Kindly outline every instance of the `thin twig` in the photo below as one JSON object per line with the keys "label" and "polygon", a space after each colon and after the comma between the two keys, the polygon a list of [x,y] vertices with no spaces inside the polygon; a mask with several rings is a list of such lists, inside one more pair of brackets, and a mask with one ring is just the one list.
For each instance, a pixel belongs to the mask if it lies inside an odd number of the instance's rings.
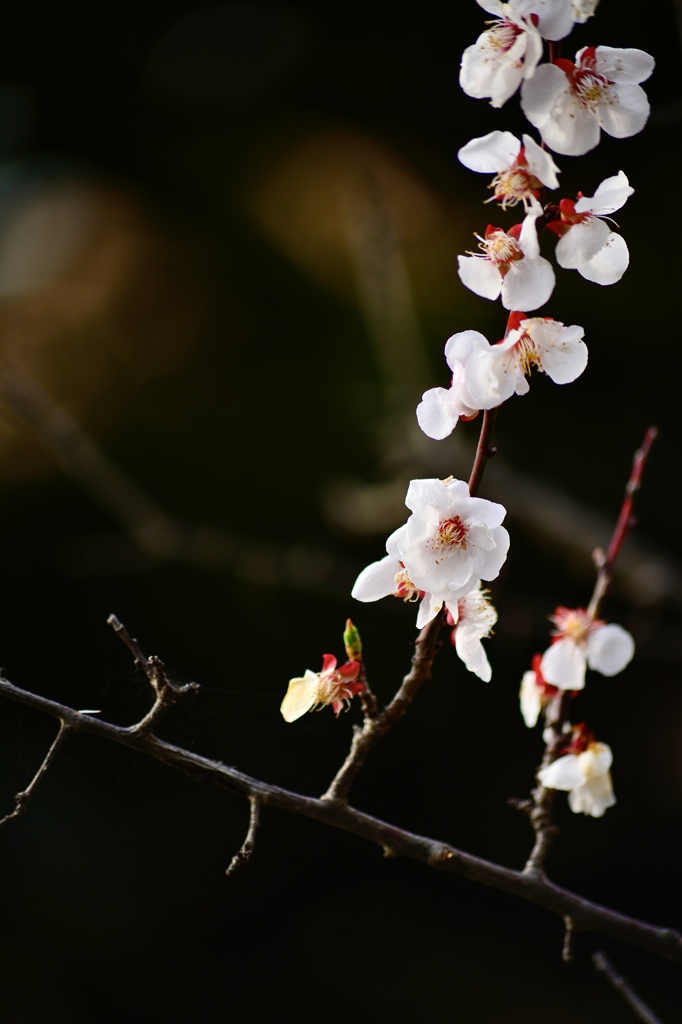
{"label": "thin twig", "polygon": [[246,837],[242,845],[231,861],[226,871],[226,876],[230,876],[246,863],[251,858],[255,845],[256,834],[260,823],[260,815],[261,801],[259,797],[255,795],[249,795],[250,807],[250,814],[249,825]]}
{"label": "thin twig", "polygon": [[478,492],[487,463],[497,454],[497,449],[491,446],[492,438],[498,408],[484,411],[482,425],[477,446],[475,458],[469,481],[469,491],[471,496],[475,496]]}
{"label": "thin twig", "polygon": [[138,733],[148,731],[162,712],[185,696],[198,693],[200,686],[194,682],[182,685],[175,684],[168,678],[163,662],[156,656],[147,657],[142,651],[137,640],[133,638],[126,628],[115,615],[111,614],[107,621],[132,653],[135,661],[143,670],[155,693],[155,700],[151,709],[140,721],[130,728]]}
{"label": "thin twig", "polygon": [[15,808],[0,820],[0,827],[23,814],[26,810],[32,796],[39,783],[44,777],[54,761],[58,752],[69,734],[74,731],[72,726],[61,720],[59,730],[44,759],[29,785],[22,791],[15,795]]}
{"label": "thin twig", "polygon": [[355,727],[349,754],[324,795],[322,799],[339,801],[347,799],[351,786],[373,749],[380,740],[406,712],[421,685],[430,678],[437,647],[438,637],[444,621],[444,612],[442,611],[424,627],[416,639],[410,672],[405,676],[399,689],[389,704],[376,717],[366,717],[363,726]]}
{"label": "thin twig", "polygon": [[662,1024],[660,1018],[654,1014],[636,993],[629,982],[615,968],[604,952],[600,951],[595,951],[592,956],[592,961],[596,971],[602,975],[631,1008],[639,1019],[647,1024]]}
{"label": "thin twig", "polygon": [[613,568],[625,538],[634,524],[633,514],[635,498],[641,486],[642,476],[653,444],[658,434],[657,428],[651,425],[646,432],[640,448],[635,452],[630,476],[625,489],[625,495],[606,555],[599,557],[597,578],[591,600],[587,610],[592,619],[596,618],[600,604],[607,592],[612,580]]}
{"label": "thin twig", "polygon": [[543,877],[534,877],[472,855],[440,841],[413,833],[355,809],[343,801],[318,799],[293,792],[257,779],[228,766],[162,740],[150,732],[142,733],[105,722],[17,687],[0,677],[0,693],[13,700],[59,719],[79,731],[122,745],[217,786],[258,798],[262,804],[298,814],[361,837],[377,845],[388,855],[410,858],[435,869],[459,875],[541,906],[563,918],[571,916],[576,931],[595,931],[646,950],[678,963],[682,963],[682,935],[673,929],[656,927],[602,906],[560,887]]}

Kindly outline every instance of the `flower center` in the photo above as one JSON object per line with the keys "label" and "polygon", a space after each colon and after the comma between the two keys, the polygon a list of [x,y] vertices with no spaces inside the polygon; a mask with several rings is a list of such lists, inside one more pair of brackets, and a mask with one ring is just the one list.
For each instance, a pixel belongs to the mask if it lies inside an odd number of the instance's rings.
{"label": "flower center", "polygon": [[480,240],[479,244],[488,258],[502,270],[505,265],[523,258],[524,254],[517,241],[502,230],[492,232],[487,238]]}
{"label": "flower center", "polygon": [[419,589],[415,587],[410,578],[407,569],[402,568],[395,576],[396,589],[393,596],[401,598],[406,602],[413,602],[419,600],[422,593]]}
{"label": "flower center", "polygon": [[584,646],[590,633],[604,625],[600,620],[592,620],[584,609],[571,609],[559,607],[550,619],[556,626],[555,636],[571,639],[580,647]]}
{"label": "flower center", "polygon": [[455,552],[459,548],[466,549],[467,543],[468,526],[457,515],[440,521],[437,532],[431,543],[431,549],[441,556],[435,560],[437,564]]}
{"label": "flower center", "polygon": [[496,52],[494,56],[508,51],[514,44],[517,38],[523,30],[513,22],[501,19],[491,22],[491,28],[486,31],[486,44],[488,48]]}
{"label": "flower center", "polygon": [[494,178],[488,187],[495,190],[492,199],[500,203],[503,209],[514,206],[531,195],[535,195],[541,186],[540,182],[523,167],[514,167],[506,171],[500,173]]}
{"label": "flower center", "polygon": [[535,366],[542,370],[540,353],[536,345],[528,333],[524,332],[517,341],[514,347],[515,356],[524,375],[527,377]]}
{"label": "flower center", "polygon": [[593,71],[578,72],[573,82],[573,92],[579,102],[585,107],[594,112],[600,104],[608,102],[610,81]]}

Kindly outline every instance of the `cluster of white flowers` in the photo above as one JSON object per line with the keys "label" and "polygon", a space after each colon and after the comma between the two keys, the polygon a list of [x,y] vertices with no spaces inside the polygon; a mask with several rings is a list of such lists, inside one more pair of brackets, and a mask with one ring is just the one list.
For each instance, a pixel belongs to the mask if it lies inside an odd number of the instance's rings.
{"label": "cluster of white flowers", "polygon": [[514,311],[509,315],[505,339],[492,345],[477,331],[466,331],[449,338],[445,348],[446,360],[453,376],[450,388],[434,388],[425,393],[417,409],[417,419],[423,431],[433,439],[442,439],[454,429],[460,418],[470,419],[480,410],[490,409],[501,404],[514,394],[524,395],[530,389],[526,377],[533,367],[545,373],[557,384],[571,383],[583,372],[587,363],[587,348],[582,339],[584,330],[576,324],[570,327],[549,318],[527,318],[524,313]]}
{"label": "cluster of white flowers", "polygon": [[456,650],[469,669],[487,681],[490,677],[490,668],[479,641],[488,635],[497,617],[480,588],[481,580],[490,581],[497,577],[506,558],[510,538],[502,523],[506,513],[502,505],[470,495],[468,485],[463,481],[449,478],[410,481],[405,503],[412,513],[405,524],[391,534],[386,543],[387,555],[361,572],[352,590],[352,597],[367,603],[391,595],[407,601],[420,601],[417,628],[422,628],[445,607],[454,626]]}
{"label": "cluster of white flowers", "polygon": [[[548,227],[561,237],[555,252],[559,267],[578,270],[586,279],[604,286],[618,282],[627,268],[630,254],[622,237],[609,229],[602,219],[621,207],[633,191],[623,171],[601,183],[592,199],[580,195],[577,202],[562,199],[557,207],[543,208],[537,203],[541,188],[558,189],[558,167],[544,146],[561,155],[580,156],[598,145],[601,129],[617,139],[632,136],[645,127],[650,107],[641,84],[653,73],[654,59],[640,49],[585,46],[575,55],[575,62],[562,58],[541,65],[543,40],[556,41],[566,37],[575,22],[584,22],[593,14],[596,3],[555,0],[477,0],[496,20],[463,55],[459,81],[465,93],[476,98],[489,98],[494,107],[502,106],[521,86],[521,108],[531,124],[540,132],[542,147],[524,133],[521,142],[509,132],[496,131],[470,141],[458,152],[462,164],[475,171],[494,174],[492,198],[504,209],[523,202],[526,212],[525,220],[507,230],[489,225],[479,243],[482,253],[459,256],[459,275],[464,284],[477,294],[490,299],[501,298],[506,309],[535,310],[547,302],[554,288],[554,271],[540,252],[535,222],[544,215]],[[556,208],[559,218],[550,216]]]}
{"label": "cluster of white flowers", "polygon": [[[546,705],[560,698],[563,692],[571,691],[575,694],[584,688],[587,668],[609,677],[618,674],[628,665],[634,654],[634,641],[631,635],[619,625],[606,623],[597,619],[586,610],[558,607],[550,618],[555,627],[549,648],[543,654],[534,656],[532,668],[523,675],[520,692],[521,713],[529,729],[536,725],[541,711]],[[537,774],[542,786],[569,791],[569,805],[573,811],[599,817],[615,803],[610,774],[612,751],[606,744],[594,742],[594,738],[582,726],[570,727],[566,722],[562,745],[563,754]]]}
{"label": "cluster of white flowers", "polygon": [[[451,376],[450,386],[426,390],[416,410],[419,427],[432,439],[443,440],[459,424],[529,391],[528,377],[535,368],[557,384],[573,383],[586,369],[588,355],[582,328],[545,316],[528,316],[549,301],[555,286],[555,268],[540,252],[538,225],[556,234],[555,259],[560,269],[573,269],[590,282],[608,286],[619,281],[630,263],[627,244],[608,222],[634,192],[623,170],[601,182],[592,196],[582,194],[543,205],[543,190],[558,190],[560,170],[549,151],[579,157],[599,144],[601,130],[618,139],[630,136],[643,129],[650,107],[640,84],[652,74],[654,59],[640,50],[586,45],[572,61],[559,57],[542,65],[544,42],[556,43],[593,15],[599,0],[476,0],[494,19],[462,56],[460,82],[465,93],[500,107],[520,88],[522,110],[541,140],[497,130],[470,141],[458,151],[459,162],[474,172],[492,175],[490,202],[496,202],[503,212],[522,204],[524,218],[506,229],[490,224],[478,239],[480,251],[458,256],[458,274],[464,285],[484,299],[499,300],[508,314],[504,337],[494,345],[474,329],[456,333],[446,342],[445,357]],[[421,629],[439,615],[451,626],[451,641],[467,669],[487,682],[493,674],[481,641],[490,635],[498,617],[481,582],[497,578],[509,549],[504,506],[472,495],[466,482],[452,478],[411,480],[405,502],[411,514],[386,540],[386,555],[359,574],[351,596],[366,603],[391,595],[418,604],[417,625]],[[534,727],[544,710],[547,724],[544,735],[554,759],[537,773],[541,786],[568,791],[571,809],[599,818],[615,802],[610,773],[612,752],[582,725],[571,725],[564,712],[566,694],[574,695],[584,688],[587,668],[611,677],[622,671],[634,655],[634,640],[622,627],[600,621],[592,611],[559,607],[552,618],[555,628],[549,649],[535,657],[521,684],[520,705],[526,726]],[[281,710],[287,722],[322,704],[331,704],[336,713],[362,688],[359,663],[351,660],[338,670],[333,656],[325,654],[322,671],[292,680]]]}

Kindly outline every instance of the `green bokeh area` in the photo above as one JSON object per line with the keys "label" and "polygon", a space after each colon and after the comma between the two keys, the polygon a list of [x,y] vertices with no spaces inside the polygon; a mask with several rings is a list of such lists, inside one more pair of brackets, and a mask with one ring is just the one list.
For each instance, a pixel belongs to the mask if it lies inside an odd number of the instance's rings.
{"label": "green bokeh area", "polygon": [[[370,5],[188,4],[103,9],[86,19],[68,4],[48,12],[30,4],[7,13],[0,46],[0,541],[5,601],[0,661],[15,684],[127,725],[150,707],[150,690],[105,619],[113,611],[179,682],[199,681],[200,693],[169,713],[158,729],[164,737],[275,783],[318,796],[344,758],[359,708],[335,720],[329,709],[286,726],[278,711],[289,678],[320,667],[323,652],[341,655],[344,620],[352,614],[363,635],[372,686],[387,701],[409,665],[416,609],[393,600],[358,606],[348,595],[358,570],[383,554],[385,537],[404,520],[403,497],[410,477],[468,475],[479,423],[461,424],[450,441],[429,441],[414,426],[414,409],[424,389],[449,382],[441,351],[449,335],[468,328],[501,338],[505,319],[499,306],[467,293],[456,276],[456,258],[491,221],[507,227],[517,217],[482,205],[487,181],[457,164],[459,146],[496,128],[528,131],[514,99],[500,112],[459,92],[460,53],[482,30],[486,14],[471,0],[445,12],[428,2],[403,13]],[[656,56],[650,124],[632,140],[608,139],[584,159],[560,158],[563,195],[592,194],[601,180],[623,168],[636,192],[616,217],[630,248],[631,265],[622,282],[604,289],[561,271],[546,315],[584,326],[590,357],[584,377],[563,389],[540,375],[501,411],[482,495],[509,505],[510,558],[491,590],[501,617],[488,649],[494,677],[487,685],[465,671],[447,642],[409,714],[376,751],[357,783],[353,802],[370,813],[513,867],[522,867],[532,842],[528,823],[507,801],[528,795],[543,746],[518,713],[518,685],[532,655],[547,644],[547,616],[557,604],[585,604],[593,587],[592,547],[607,543],[635,450],[650,422],[661,428],[638,505],[639,524],[604,612],[635,635],[638,657],[621,677],[591,679],[575,710],[613,750],[617,804],[600,822],[572,816],[561,797],[551,877],[597,901],[657,924],[681,927],[679,814],[682,803],[680,661],[679,310],[677,199],[682,92],[679,32],[671,3],[627,19],[622,3],[604,0],[592,24],[576,29],[575,45],[639,46]],[[252,862],[228,880],[223,873],[247,832],[248,806],[136,755],[80,735],[66,747],[23,817],[0,831],[5,921],[0,959],[6,1021],[100,1024],[207,1024],[235,1020],[452,1020],[466,1024],[618,1024],[630,1012],[589,967],[599,937],[577,935],[572,965],[561,963],[562,924],[540,909],[410,863],[387,859],[360,839],[266,810]],[[55,734],[53,722],[4,700],[0,717],[0,793],[4,814],[35,772]],[[673,1021],[680,998],[679,969],[608,942],[603,945],[664,1021]],[[87,448],[79,476],[58,438],[64,424]]]}

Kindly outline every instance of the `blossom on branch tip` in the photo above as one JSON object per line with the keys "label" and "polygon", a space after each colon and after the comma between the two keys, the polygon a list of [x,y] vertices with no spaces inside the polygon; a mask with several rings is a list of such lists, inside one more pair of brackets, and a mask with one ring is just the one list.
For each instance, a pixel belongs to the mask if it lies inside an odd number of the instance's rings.
{"label": "blossom on branch tip", "polygon": [[426,435],[434,439],[441,440],[450,434],[457,424],[460,418],[467,420],[474,418],[479,412],[467,390],[464,378],[466,363],[474,351],[488,348],[488,342],[478,331],[463,331],[449,338],[445,347],[446,361],[452,373],[451,385],[449,389],[439,387],[431,389],[424,393],[416,411],[417,418],[419,425]]}
{"label": "blossom on branch tip", "polygon": [[473,402],[479,409],[490,409],[502,403],[514,394],[523,395],[529,391],[527,377],[534,367],[545,373],[557,384],[571,383],[585,370],[588,356],[587,348],[583,341],[583,328],[577,325],[567,326],[550,318],[527,318],[524,313],[514,311],[509,315],[507,336],[497,344],[475,350],[466,364],[465,382]]}
{"label": "blossom on branch tip", "polygon": [[610,746],[596,741],[583,727],[579,726],[574,731],[574,739],[568,752],[538,772],[538,779],[545,788],[569,791],[569,806],[574,813],[582,813],[594,817],[601,817],[607,809],[617,803],[613,791],[610,769],[613,758]]}
{"label": "blossom on branch tip", "polygon": [[576,156],[584,154],[598,144],[601,130],[616,138],[630,137],[642,130],[648,118],[650,107],[645,93],[639,84],[650,76],[654,67],[654,59],[642,50],[590,46],[577,51],[575,63],[560,57],[556,62],[539,66],[534,75],[523,83],[521,105],[526,117],[539,131],[545,144],[557,153]]}
{"label": "blossom on branch tip", "polygon": [[631,635],[619,625],[605,623],[590,617],[585,609],[570,609],[559,606],[551,618],[556,627],[553,642],[541,658],[540,669],[545,680],[563,690],[579,690],[584,688],[586,667],[596,671],[608,677],[618,674],[628,665],[634,654],[634,641]]}
{"label": "blossom on branch tip", "polygon": [[551,264],[540,255],[535,219],[544,213],[539,203],[531,196],[528,211],[522,223],[512,226],[508,232],[491,225],[487,227],[484,238],[479,237],[479,246],[484,252],[458,257],[460,279],[467,287],[480,296],[493,300],[501,296],[503,306],[508,310],[518,309],[533,310],[544,304],[552,294],[555,282],[555,275]]}
{"label": "blossom on branch tip", "polygon": [[473,139],[458,151],[458,158],[463,165],[476,172],[496,174],[490,186],[494,191],[493,197],[486,202],[496,200],[504,209],[523,201],[526,206],[531,198],[536,198],[543,185],[554,190],[559,185],[557,177],[559,170],[550,154],[535,143],[531,137],[524,134],[521,142],[509,131],[494,131],[485,136]]}
{"label": "blossom on branch tip", "polygon": [[361,669],[360,663],[356,661],[349,661],[337,668],[337,659],[332,655],[326,653],[323,657],[322,669],[318,674],[307,669],[303,677],[291,679],[280,709],[285,721],[292,722],[303,716],[306,712],[316,710],[330,703],[336,715],[349,706],[351,698],[365,690],[365,684],[358,679]]}
{"label": "blossom on branch tip", "polygon": [[450,604],[477,588],[481,579],[488,581],[496,578],[506,558],[510,536],[501,524],[507,512],[502,505],[469,495],[468,485],[463,481],[449,478],[445,480],[434,479],[412,480],[408,489],[405,503],[412,512],[405,525],[396,530],[386,541],[387,556],[365,568],[358,577],[352,591],[353,598],[367,602],[392,594],[406,600],[421,600],[417,623],[419,629],[436,616],[446,602]]}
{"label": "blossom on branch tip", "polygon": [[622,207],[634,190],[630,185],[625,174],[621,171],[616,175],[604,180],[597,189],[593,197],[584,197],[580,193],[576,201],[564,199],[559,202],[560,219],[548,223],[547,227],[559,236],[555,254],[559,265],[566,269],[576,269],[587,280],[604,285],[615,283],[622,277],[629,263],[629,252],[623,237],[610,230],[604,218]]}
{"label": "blossom on branch tip", "polygon": [[480,580],[477,586],[456,602],[446,601],[448,624],[453,627],[451,634],[451,640],[459,657],[464,663],[467,669],[486,682],[490,682],[492,671],[481,641],[491,635],[498,616],[489,599],[489,591],[481,589]]}

